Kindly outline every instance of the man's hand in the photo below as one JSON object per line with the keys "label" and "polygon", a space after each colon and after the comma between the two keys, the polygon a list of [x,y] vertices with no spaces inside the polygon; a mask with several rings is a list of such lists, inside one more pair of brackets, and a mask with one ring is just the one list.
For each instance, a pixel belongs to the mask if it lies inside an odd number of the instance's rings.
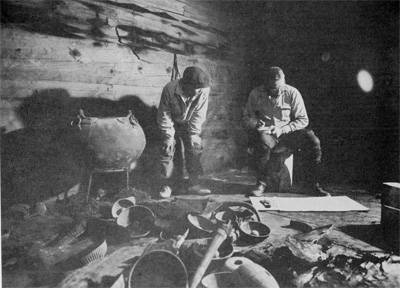
{"label": "man's hand", "polygon": [[201,147],[201,140],[200,136],[196,135],[191,135],[190,138],[192,147]]}
{"label": "man's hand", "polygon": [[265,121],[264,121],[261,119],[259,119],[257,125],[256,124],[256,129],[261,130],[265,127]]}
{"label": "man's hand", "polygon": [[282,129],[274,126],[272,126],[271,129],[271,134],[277,137],[278,139],[282,134]]}
{"label": "man's hand", "polygon": [[264,121],[260,119],[257,125],[257,129],[260,133],[263,132],[261,133],[271,134],[271,130],[273,126],[267,126]]}
{"label": "man's hand", "polygon": [[265,121],[264,121],[261,119],[259,119],[256,126],[257,129],[263,128],[265,125]]}
{"label": "man's hand", "polygon": [[161,155],[163,155],[165,157],[172,155],[173,155],[175,146],[175,140],[172,138],[167,138],[166,140],[165,138],[163,145],[161,149]]}

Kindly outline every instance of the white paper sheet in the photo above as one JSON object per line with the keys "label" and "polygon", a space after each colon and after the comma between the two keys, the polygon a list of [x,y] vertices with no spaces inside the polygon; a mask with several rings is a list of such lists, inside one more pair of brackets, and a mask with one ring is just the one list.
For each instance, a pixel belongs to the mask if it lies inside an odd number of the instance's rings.
{"label": "white paper sheet", "polygon": [[[329,211],[333,212],[354,211],[368,211],[369,209],[350,198],[346,196],[334,196],[330,197],[293,197],[295,198],[287,197],[249,197],[252,203],[256,210],[261,211],[295,211],[299,212],[314,211]],[[264,202],[269,208],[262,204]]]}
{"label": "white paper sheet", "polygon": [[400,188],[400,183],[396,182],[384,182],[383,184],[396,188]]}

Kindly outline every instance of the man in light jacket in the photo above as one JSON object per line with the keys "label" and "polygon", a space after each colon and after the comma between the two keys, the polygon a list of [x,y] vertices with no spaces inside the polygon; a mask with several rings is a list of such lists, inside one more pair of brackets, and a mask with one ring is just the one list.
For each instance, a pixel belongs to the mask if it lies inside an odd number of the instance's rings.
{"label": "man in light jacket", "polygon": [[319,183],[321,176],[321,158],[322,154],[319,140],[312,130],[305,128],[309,125],[309,120],[303,99],[299,91],[295,88],[286,84],[285,76],[281,68],[277,67],[268,68],[264,85],[257,87],[251,91],[244,112],[243,118],[246,126],[250,131],[252,145],[254,148],[256,162],[257,183],[253,190],[250,192],[250,196],[262,196],[265,191],[268,171],[271,150],[273,149],[280,143],[289,148],[295,150],[300,148],[312,164],[311,170],[311,174],[314,175],[310,192],[315,195],[322,196],[329,196],[329,194],[321,188]]}
{"label": "man in light jacket", "polygon": [[[162,138],[162,145],[159,156],[161,165],[160,178],[160,196],[164,198],[169,197],[172,191],[171,185],[175,191],[179,189],[179,193],[186,191],[193,194],[205,195],[211,193],[211,191],[200,186],[199,183],[199,176],[203,174],[203,169],[200,160],[202,149],[201,137],[202,125],[206,119],[210,89],[210,78],[208,74],[201,69],[193,66],[185,68],[182,78],[168,83],[163,89],[158,110],[157,118],[158,126],[161,132]],[[174,172],[174,155],[177,147],[182,148],[184,152],[185,167],[189,175],[189,181],[187,186],[184,181],[183,167],[177,167]]]}

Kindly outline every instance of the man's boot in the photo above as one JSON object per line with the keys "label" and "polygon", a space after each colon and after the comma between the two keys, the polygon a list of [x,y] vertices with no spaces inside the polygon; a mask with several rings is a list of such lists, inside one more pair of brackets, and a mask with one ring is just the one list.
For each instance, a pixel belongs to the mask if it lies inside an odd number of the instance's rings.
{"label": "man's boot", "polygon": [[329,192],[325,191],[320,185],[320,181],[322,178],[322,172],[321,163],[317,163],[314,168],[314,172],[312,184],[312,191],[315,196],[331,196]]}
{"label": "man's boot", "polygon": [[170,186],[165,185],[167,186],[162,186],[159,192],[159,196],[162,198],[169,198],[171,195],[172,191],[170,187]]}
{"label": "man's boot", "polygon": [[198,175],[189,175],[189,179],[188,192],[189,194],[200,195],[207,195],[211,194],[211,191],[209,189],[202,187],[199,183]]}
{"label": "man's boot", "polygon": [[321,188],[319,183],[315,183],[313,186],[314,192],[316,195],[317,196],[331,196],[331,194],[323,189]]}
{"label": "man's boot", "polygon": [[250,190],[249,196],[257,197],[261,197],[265,191],[266,187],[266,183],[262,181],[257,181],[257,183],[251,191]]}
{"label": "man's boot", "polygon": [[257,183],[249,193],[248,196],[259,197],[263,196],[264,193],[267,186],[267,177],[268,173],[271,169],[270,165],[271,157],[271,149],[267,147],[267,145],[264,146],[266,147],[261,148],[263,147],[256,146],[255,154],[256,168],[256,173]]}

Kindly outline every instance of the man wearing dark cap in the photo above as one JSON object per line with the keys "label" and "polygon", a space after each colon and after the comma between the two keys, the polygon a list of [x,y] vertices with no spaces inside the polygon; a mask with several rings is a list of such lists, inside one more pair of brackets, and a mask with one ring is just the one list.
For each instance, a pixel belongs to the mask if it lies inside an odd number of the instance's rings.
{"label": "man wearing dark cap", "polygon": [[[184,71],[183,75],[181,79],[171,81],[163,89],[158,110],[157,119],[158,125],[162,135],[163,142],[160,153],[161,170],[160,177],[160,196],[164,198],[169,197],[172,190],[179,190],[180,194],[184,190],[192,194],[205,195],[211,193],[211,191],[200,186],[198,182],[198,177],[204,173],[200,161],[202,147],[200,134],[202,130],[202,125],[206,119],[210,86],[210,78],[208,74],[198,67],[187,67]],[[185,186],[183,167],[175,167],[181,169],[174,169],[174,156],[176,147],[183,149],[184,153],[185,166],[189,176],[189,183]]]}
{"label": "man wearing dark cap", "polygon": [[250,193],[250,196],[262,196],[265,191],[271,151],[280,143],[293,150],[300,149],[309,159],[312,165],[310,174],[314,175],[312,181],[312,194],[318,196],[330,196],[320,186],[319,182],[321,175],[320,166],[322,153],[319,139],[317,138],[312,130],[306,128],[309,122],[308,117],[303,99],[299,91],[285,82],[285,76],[281,68],[277,67],[268,68],[265,80],[265,84],[254,89],[250,93],[247,104],[244,111],[244,120],[245,124],[250,130],[250,135],[254,135],[250,139],[254,148],[256,162],[256,170],[257,184]]}

